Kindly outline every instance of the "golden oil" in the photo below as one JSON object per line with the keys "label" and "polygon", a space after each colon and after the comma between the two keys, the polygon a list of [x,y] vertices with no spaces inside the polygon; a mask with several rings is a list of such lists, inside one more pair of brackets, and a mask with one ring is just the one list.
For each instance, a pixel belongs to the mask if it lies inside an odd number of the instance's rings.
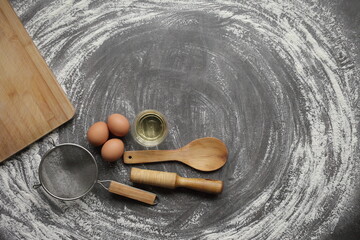
{"label": "golden oil", "polygon": [[161,143],[166,137],[168,133],[168,128],[166,120],[164,116],[160,112],[153,110],[145,110],[138,114],[135,119],[132,128],[131,132],[135,140],[140,144],[146,147],[152,147],[157,145]]}

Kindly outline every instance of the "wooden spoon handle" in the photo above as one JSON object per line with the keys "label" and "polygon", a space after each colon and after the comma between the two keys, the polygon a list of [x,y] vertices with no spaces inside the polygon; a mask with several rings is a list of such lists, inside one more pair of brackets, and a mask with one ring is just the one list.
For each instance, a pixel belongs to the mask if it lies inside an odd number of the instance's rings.
{"label": "wooden spoon handle", "polygon": [[125,152],[123,157],[124,163],[129,164],[147,163],[158,162],[169,161],[180,160],[179,155],[177,150],[145,150],[141,151],[127,151]]}
{"label": "wooden spoon handle", "polygon": [[222,192],[223,186],[223,182],[218,180],[205,179],[199,178],[184,178],[179,176],[175,173],[150,170],[146,170],[137,168],[132,168],[130,178],[132,182],[151,185],[161,187],[173,189],[177,187],[182,187],[192,189],[198,191],[214,194],[218,194]]}
{"label": "wooden spoon handle", "polygon": [[123,184],[113,181],[111,181],[108,190],[110,192],[119,195],[136,200],[145,203],[152,205],[155,205],[156,194],[146,191],[136,188]]}

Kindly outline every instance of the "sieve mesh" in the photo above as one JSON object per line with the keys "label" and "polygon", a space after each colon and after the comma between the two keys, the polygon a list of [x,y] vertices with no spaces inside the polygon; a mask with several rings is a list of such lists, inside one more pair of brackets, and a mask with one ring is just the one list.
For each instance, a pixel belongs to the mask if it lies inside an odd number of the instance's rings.
{"label": "sieve mesh", "polygon": [[72,200],[81,197],[91,190],[97,180],[98,174],[97,166],[94,158],[88,150],[76,144],[62,144],[48,151],[44,156],[39,167],[39,173],[40,181],[46,191],[54,197],[65,200]]}

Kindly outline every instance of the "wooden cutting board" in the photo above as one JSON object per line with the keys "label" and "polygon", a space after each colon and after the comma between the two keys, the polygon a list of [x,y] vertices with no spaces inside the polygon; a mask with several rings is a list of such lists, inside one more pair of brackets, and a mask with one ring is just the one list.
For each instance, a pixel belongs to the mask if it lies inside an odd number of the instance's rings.
{"label": "wooden cutting board", "polygon": [[0,0],[0,162],[37,140],[72,118],[76,112],[55,78],[55,77],[40,54],[20,21],[7,0]]}

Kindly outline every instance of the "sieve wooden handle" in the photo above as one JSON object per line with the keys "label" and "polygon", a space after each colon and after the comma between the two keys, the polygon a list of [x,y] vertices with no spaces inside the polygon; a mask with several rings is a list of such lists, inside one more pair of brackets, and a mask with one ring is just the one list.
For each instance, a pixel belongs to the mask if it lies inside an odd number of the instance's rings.
{"label": "sieve wooden handle", "polygon": [[108,190],[110,192],[119,195],[136,200],[151,205],[155,205],[156,194],[146,191],[133,187],[123,184],[114,181],[110,181],[110,184]]}
{"label": "sieve wooden handle", "polygon": [[186,178],[182,177],[175,173],[150,170],[146,170],[137,168],[132,168],[130,177],[131,181],[136,183],[143,184],[147,184],[155,186],[173,189],[177,187],[182,187],[191,189],[212,194],[218,194],[222,192],[223,188],[223,182],[219,180],[206,179],[198,178]]}

